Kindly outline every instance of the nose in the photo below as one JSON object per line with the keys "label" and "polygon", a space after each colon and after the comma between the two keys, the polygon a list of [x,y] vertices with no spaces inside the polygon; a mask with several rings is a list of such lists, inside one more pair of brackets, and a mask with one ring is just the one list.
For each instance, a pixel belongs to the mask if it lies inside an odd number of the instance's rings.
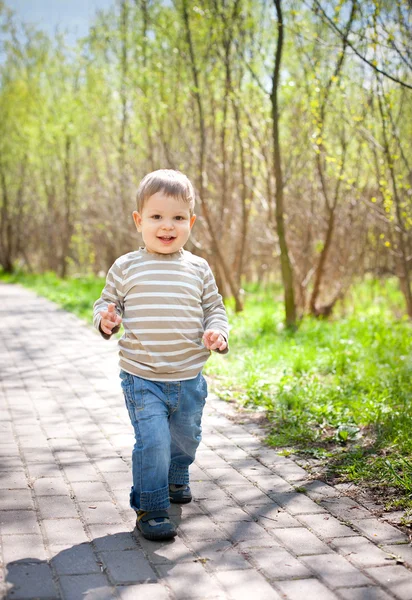
{"label": "nose", "polygon": [[174,228],[174,224],[173,221],[169,220],[165,220],[162,224],[162,229],[167,230],[171,230]]}

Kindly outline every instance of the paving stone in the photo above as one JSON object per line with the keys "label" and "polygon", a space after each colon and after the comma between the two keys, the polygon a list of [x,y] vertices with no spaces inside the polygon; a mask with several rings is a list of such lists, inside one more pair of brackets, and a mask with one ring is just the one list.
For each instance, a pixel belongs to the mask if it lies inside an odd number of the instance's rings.
{"label": "paving stone", "polygon": [[9,563],[17,561],[24,562],[41,561],[45,561],[47,557],[45,549],[41,535],[36,534],[24,535],[12,534],[14,535],[3,535],[1,540],[3,552],[3,557],[5,566]]}
{"label": "paving stone", "polygon": [[315,480],[314,481],[310,481],[303,484],[307,494],[311,499],[316,500],[322,500],[330,498],[335,498],[340,496],[339,492],[333,487],[321,481]]}
{"label": "paving stone", "polygon": [[[123,491],[126,490],[130,490],[132,482],[132,476],[131,472],[129,473],[121,472],[119,473],[109,472],[104,473],[104,478],[107,483],[112,490],[119,490]],[[97,480],[97,478],[94,479]]]}
{"label": "paving stone", "polygon": [[42,562],[27,564],[10,564],[7,569],[7,583],[13,586],[9,589],[8,596],[14,599],[34,599],[40,598],[44,600],[58,597],[58,593],[52,578],[52,573],[49,565]]}
{"label": "paving stone", "polygon": [[[151,541],[139,536],[139,542],[146,554],[151,564],[155,565],[162,564],[170,564],[186,562],[195,562],[196,557],[182,538],[178,536],[172,540],[166,541]],[[196,543],[192,541],[191,543]]]}
{"label": "paving stone", "polygon": [[376,543],[388,543],[405,542],[407,541],[407,537],[394,527],[382,522],[375,518],[367,519],[352,520],[352,525],[364,535]]}
{"label": "paving stone", "polygon": [[231,468],[231,465],[222,458],[215,453],[217,452],[210,450],[204,450],[206,451],[196,452],[196,459],[195,463],[202,469],[213,468]]}
{"label": "paving stone", "polygon": [[120,551],[103,552],[99,555],[106,567],[110,578],[115,584],[121,584],[157,581],[157,577],[150,564],[141,550],[126,550]]}
{"label": "paving stone", "polygon": [[237,460],[249,457],[246,451],[240,448],[233,444],[232,446],[228,446],[216,449],[216,453],[227,461]]}
{"label": "paving stone", "polygon": [[63,576],[60,577],[60,584],[63,590],[64,600],[113,600],[115,596],[114,590],[111,586],[107,578],[104,574],[87,574],[89,575]]}
{"label": "paving stone", "polygon": [[189,544],[191,548],[196,554],[199,560],[206,565],[207,569],[213,572],[223,570],[246,569],[250,569],[251,565],[246,559],[243,553],[239,553],[232,545],[230,542],[225,541],[211,542],[200,541],[196,542],[192,540]]}
{"label": "paving stone", "polygon": [[274,471],[284,479],[289,482],[293,483],[302,481],[306,480],[308,476],[308,472],[304,469],[292,461],[288,463],[280,464],[273,466]]}
{"label": "paving stone", "polygon": [[35,480],[33,484],[33,488],[37,496],[61,496],[65,495],[70,498],[70,490],[69,488],[61,476],[58,477],[45,477]]}
{"label": "paving stone", "polygon": [[270,494],[270,496],[274,501],[285,509],[285,510],[293,515],[321,513],[325,513],[325,509],[317,504],[309,498],[302,494],[298,493],[279,493],[274,494]]}
{"label": "paving stone", "polygon": [[100,523],[122,523],[122,518],[114,503],[112,502],[91,502],[80,502],[79,506],[83,516],[87,523],[91,524]]}
{"label": "paving stone", "polygon": [[246,556],[255,563],[257,567],[267,578],[272,580],[289,579],[299,577],[310,577],[311,573],[307,566],[294,557],[288,551],[277,545],[270,548],[253,548],[246,552]]}
{"label": "paving stone", "polygon": [[275,494],[290,493],[294,492],[294,487],[288,482],[284,479],[278,475],[273,473],[270,475],[250,475],[249,478],[253,484],[258,486],[263,492],[269,495]]}
{"label": "paving stone", "polygon": [[276,503],[272,502],[270,504],[254,505],[246,505],[243,507],[245,511],[249,513],[251,517],[262,525],[266,529],[271,529],[295,527],[301,527],[301,523],[295,518],[281,508]]}
{"label": "paving stone", "polygon": [[116,586],[116,591],[121,600],[137,600],[141,598],[143,600],[169,600],[169,595],[167,590],[161,583],[153,583],[151,584],[142,584],[126,586]]}
{"label": "paving stone", "polygon": [[206,515],[194,515],[186,519],[183,519],[179,525],[179,530],[188,538],[195,540],[203,540],[226,539],[228,534],[220,528]]}
{"label": "paving stone", "polygon": [[94,466],[104,473],[109,472],[117,472],[115,473],[124,472],[130,476],[130,470],[126,462],[119,457],[107,457],[105,458],[101,458],[93,461]]}
{"label": "paving stone", "polygon": [[100,573],[101,571],[100,565],[97,561],[90,543],[86,543],[82,544],[79,544],[67,549],[62,550],[52,557],[51,563],[59,575],[78,575],[90,573]]}
{"label": "paving stone", "polygon": [[236,542],[240,542],[248,540],[258,539],[262,540],[266,538],[271,540],[271,536],[258,524],[254,522],[236,521],[238,522],[232,522],[222,523],[221,525],[227,533],[227,537]]}
{"label": "paving stone", "polygon": [[289,600],[338,600],[338,597],[323,584],[319,581],[315,579],[300,579],[302,580],[290,581],[281,581],[277,582],[277,586],[285,596]]}
{"label": "paving stone", "polygon": [[62,478],[62,472],[58,464],[54,462],[38,463],[31,463],[27,465],[27,467],[31,481],[33,484],[35,479],[40,478],[51,477],[49,478],[57,477]]}
{"label": "paving stone", "polygon": [[76,465],[70,464],[72,465],[64,466],[65,475],[70,482],[89,481],[96,481],[101,480],[96,470],[90,464],[86,464]]}
{"label": "paving stone", "polygon": [[189,471],[190,482],[198,481],[202,482],[203,481],[207,482],[211,481],[211,479],[205,470],[201,468],[196,464],[195,463],[190,466]]}
{"label": "paving stone", "polygon": [[29,488],[25,489],[10,490],[2,488],[2,493],[0,497],[0,510],[5,510],[11,507],[16,510],[33,510],[34,508],[31,492]]}
{"label": "paving stone", "polygon": [[222,505],[222,503],[218,501],[204,501],[200,504],[210,513],[211,518],[215,521],[221,523],[233,521],[237,522],[240,521],[251,521],[252,519],[250,515],[239,507],[230,505]]}
{"label": "paving stone", "polygon": [[73,501],[70,497],[62,496],[39,496],[37,500],[42,518],[47,518],[51,519],[60,518],[76,518],[79,516],[75,505]]}
{"label": "paving stone", "polygon": [[386,588],[388,592],[393,594],[400,600],[411,600],[412,596],[412,573],[402,566],[398,565],[392,566],[367,568],[366,573],[370,575],[373,579]]}
{"label": "paving stone", "polygon": [[390,600],[394,597],[392,595],[388,595],[385,591],[380,588],[373,586],[369,586],[367,587],[362,587],[345,589],[341,589],[337,591],[339,598],[342,598],[344,600]]}
{"label": "paving stone", "polygon": [[214,482],[221,486],[230,486],[241,485],[243,486],[249,484],[248,480],[235,470],[231,469],[208,469],[207,472]]}
{"label": "paving stone", "polygon": [[344,556],[356,566],[360,568],[390,564],[390,555],[379,548],[371,542],[361,536],[356,537],[340,538],[332,540],[332,547],[338,550],[340,554]]}
{"label": "paving stone", "polygon": [[226,492],[237,501],[240,505],[249,504],[262,504],[267,505],[272,500],[257,487],[252,485],[248,486],[225,486]]}
{"label": "paving stone", "polygon": [[164,582],[171,588],[172,592],[178,600],[185,598],[195,599],[218,598],[224,598],[223,589],[217,584],[212,576],[208,574],[202,565],[198,562],[194,563],[187,563],[167,565],[159,565],[158,569]]}
{"label": "paving stone", "polygon": [[318,554],[325,554],[331,552],[330,548],[322,541],[312,533],[305,528],[301,527],[299,528],[277,529],[273,530],[273,537],[281,544],[285,546],[298,556]]}
{"label": "paving stone", "polygon": [[362,519],[371,517],[371,513],[364,508],[358,503],[350,498],[346,497],[340,497],[336,498],[332,498],[324,500],[319,503],[322,507],[333,515],[343,521],[353,522],[354,519]]}
{"label": "paving stone", "polygon": [[400,558],[410,567],[412,567],[412,546],[409,544],[394,544],[390,545],[386,545],[382,546],[382,550],[390,554]]}
{"label": "paving stone", "polygon": [[344,558],[335,554],[326,554],[322,555],[306,556],[300,559],[321,578],[326,584],[332,588],[345,587],[364,586],[370,584],[370,580],[366,576],[353,566]]}
{"label": "paving stone", "polygon": [[124,524],[95,524],[89,525],[89,529],[93,544],[97,551],[115,551],[135,549],[137,548],[136,540],[133,536],[130,531],[127,530]]}
{"label": "paving stone", "polygon": [[18,454],[13,456],[3,456],[1,460],[1,464],[2,472],[13,471],[17,470],[20,471],[23,469],[23,462]]}
{"label": "paving stone", "polygon": [[89,482],[73,482],[71,486],[78,501],[94,501],[98,502],[103,501],[111,501],[110,495],[105,486],[102,482],[97,481]]}
{"label": "paving stone", "polygon": [[52,520],[44,519],[43,523],[50,546],[70,546],[88,541],[88,539],[80,519],[58,519]]}
{"label": "paving stone", "polygon": [[0,531],[2,535],[13,534],[40,534],[40,532],[35,513],[34,511],[18,510],[0,511]]}
{"label": "paving stone", "polygon": [[8,471],[0,471],[0,485],[3,490],[12,489],[28,489],[28,481],[24,472],[24,471],[13,470],[12,472]]}
{"label": "paving stone", "polygon": [[301,523],[309,528],[318,536],[326,540],[336,537],[348,537],[354,535],[354,531],[348,527],[342,524],[339,520],[328,514],[312,514],[310,515],[299,515],[298,519]]}
{"label": "paving stone", "polygon": [[281,596],[265,579],[259,572],[251,569],[247,570],[219,571],[215,575],[219,582],[230,596],[232,598],[236,600],[249,600],[252,598],[260,598],[266,600],[281,600]]}
{"label": "paving stone", "polygon": [[246,459],[238,460],[231,460],[230,465],[238,471],[244,476],[250,479],[257,476],[262,476],[266,477],[274,475],[273,474],[270,469],[269,469],[260,463],[256,460],[248,456]]}

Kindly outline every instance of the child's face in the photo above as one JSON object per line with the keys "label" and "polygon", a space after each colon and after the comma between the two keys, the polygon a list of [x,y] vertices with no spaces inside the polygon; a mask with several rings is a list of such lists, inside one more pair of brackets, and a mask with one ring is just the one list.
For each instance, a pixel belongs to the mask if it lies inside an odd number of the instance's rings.
{"label": "child's face", "polygon": [[170,196],[166,196],[161,190],[150,197],[145,203],[141,213],[133,212],[134,221],[138,231],[141,232],[147,251],[153,253],[170,254],[181,249],[187,241],[189,237],[191,229],[196,219],[195,215],[191,216],[189,206],[183,201]]}

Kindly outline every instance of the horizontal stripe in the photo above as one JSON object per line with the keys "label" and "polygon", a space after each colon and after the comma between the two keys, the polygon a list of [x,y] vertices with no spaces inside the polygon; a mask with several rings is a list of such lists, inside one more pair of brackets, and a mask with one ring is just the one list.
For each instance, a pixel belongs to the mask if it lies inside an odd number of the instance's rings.
{"label": "horizontal stripe", "polygon": [[[161,298],[165,299],[165,295],[164,291],[162,292],[141,292],[127,295],[127,299],[148,298]],[[167,298],[171,298],[190,299],[193,303],[193,296],[187,292],[182,294],[178,293],[168,292],[166,296]]]}
{"label": "horizontal stripe", "polygon": [[[140,369],[146,371],[151,371],[153,367],[145,365],[141,363],[136,364],[135,362],[121,356],[121,360],[133,365],[136,365],[136,368],[140,370]],[[165,366],[171,367],[174,366],[179,366],[179,364],[177,363],[163,362],[165,363],[158,363],[154,366],[158,367]],[[204,362],[205,361],[203,361],[195,364],[196,365],[190,365],[192,369],[203,366]]]}
{"label": "horizontal stripe", "polygon": [[155,357],[156,356],[175,356],[184,354],[188,352],[193,352],[193,346],[180,350],[165,352],[166,351],[156,352],[144,350],[129,349],[122,346],[123,351],[129,354],[138,354],[142,355]]}
{"label": "horizontal stripe", "polygon": [[178,287],[182,287],[196,291],[198,294],[199,288],[184,282],[173,280],[171,281],[167,280],[157,281],[145,281],[139,282],[138,286],[154,286],[152,287],[159,286],[163,287],[165,286]]}
{"label": "horizontal stripe", "polygon": [[[162,316],[143,316],[141,317],[129,318],[123,319],[123,323],[142,322],[177,322],[182,323],[182,317]],[[198,317],[185,317],[184,320],[186,322],[197,322],[199,321]]]}
{"label": "horizontal stripe", "polygon": [[175,311],[182,311],[197,312],[201,311],[201,305],[195,306],[188,306],[177,304],[165,304],[161,305],[157,304],[144,304],[142,305],[132,305],[127,308],[131,311],[150,310],[167,310],[172,312]]}
{"label": "horizontal stripe", "polygon": [[200,284],[203,284],[203,280],[196,276],[191,273],[187,273],[183,271],[159,270],[143,270],[132,275],[124,281],[124,285],[129,283],[129,282],[144,276],[153,275],[177,275],[180,277],[187,277],[193,280],[199,281]]}
{"label": "horizontal stripe", "polygon": [[137,334],[160,333],[164,334],[166,333],[170,334],[181,333],[196,333],[203,332],[203,328],[189,329],[170,328],[166,329],[135,329],[137,330],[131,329],[130,332]]}

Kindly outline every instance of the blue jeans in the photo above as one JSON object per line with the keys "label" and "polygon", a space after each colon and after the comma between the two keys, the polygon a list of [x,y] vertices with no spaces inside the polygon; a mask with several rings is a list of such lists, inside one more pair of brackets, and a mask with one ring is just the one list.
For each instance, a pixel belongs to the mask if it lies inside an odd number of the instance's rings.
{"label": "blue jeans", "polygon": [[133,509],[147,511],[165,509],[169,507],[169,484],[187,484],[189,480],[188,468],[194,460],[196,451],[201,439],[201,418],[207,395],[207,384],[201,372],[196,378],[184,381],[166,382],[156,382],[143,379],[121,370],[120,377],[126,404],[135,434],[135,443],[132,456],[133,485],[130,496],[130,504]]}

